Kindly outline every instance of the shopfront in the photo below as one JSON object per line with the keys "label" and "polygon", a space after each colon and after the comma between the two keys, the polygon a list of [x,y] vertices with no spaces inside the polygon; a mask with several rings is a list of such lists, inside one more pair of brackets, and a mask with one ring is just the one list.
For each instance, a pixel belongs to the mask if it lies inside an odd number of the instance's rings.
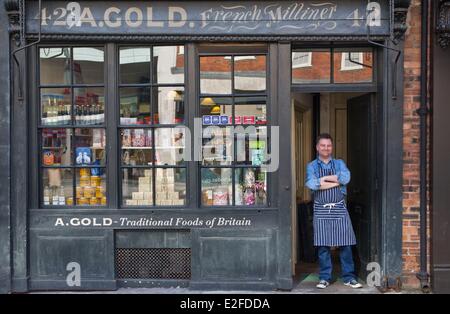
{"label": "shopfront", "polygon": [[299,250],[297,202],[309,198],[302,186],[302,164],[313,157],[313,137],[320,131],[329,131],[339,140],[340,157],[350,159],[356,177],[352,196],[359,239],[358,254],[363,281],[367,263],[379,262],[384,277],[394,281],[401,273],[401,151],[395,148],[401,144],[402,71],[396,60],[402,45],[394,45],[393,1],[237,1],[231,2],[209,1],[24,1],[25,28],[20,32],[30,46],[11,57],[13,80],[11,136],[12,201],[12,291],[47,290],[112,290],[122,287],[184,286],[194,289],[293,289]]}

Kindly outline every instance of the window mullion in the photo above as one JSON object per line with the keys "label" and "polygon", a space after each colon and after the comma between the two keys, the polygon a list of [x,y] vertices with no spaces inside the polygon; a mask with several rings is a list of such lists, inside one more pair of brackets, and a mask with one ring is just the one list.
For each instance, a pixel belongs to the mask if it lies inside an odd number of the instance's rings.
{"label": "window mullion", "polygon": [[118,149],[118,116],[119,106],[117,92],[118,94],[117,67],[117,48],[115,44],[107,44],[106,49],[106,58],[105,75],[106,79],[105,84],[106,93],[105,108],[106,144],[106,151],[107,184],[107,188],[106,192],[109,208],[119,208],[119,193],[115,192],[119,190],[120,177],[122,173],[119,167],[118,157],[120,153]]}

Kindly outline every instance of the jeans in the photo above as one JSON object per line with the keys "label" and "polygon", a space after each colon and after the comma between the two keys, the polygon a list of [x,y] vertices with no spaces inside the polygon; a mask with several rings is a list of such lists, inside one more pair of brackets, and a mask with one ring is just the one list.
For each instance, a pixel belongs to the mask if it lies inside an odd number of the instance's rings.
{"label": "jeans", "polygon": [[[340,251],[340,258],[342,274],[342,278],[345,283],[350,281],[356,277],[354,273],[354,265],[351,246],[343,246],[339,247]],[[332,263],[330,251],[330,247],[320,246],[318,249],[319,264],[320,268],[320,272],[319,276],[320,280],[325,280],[330,282],[332,278]]]}

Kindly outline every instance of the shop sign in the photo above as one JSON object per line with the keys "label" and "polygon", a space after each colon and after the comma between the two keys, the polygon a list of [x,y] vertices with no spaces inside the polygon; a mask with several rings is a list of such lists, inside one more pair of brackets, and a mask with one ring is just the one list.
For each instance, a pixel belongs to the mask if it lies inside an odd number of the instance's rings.
{"label": "shop sign", "polygon": [[[390,13],[388,0],[370,1],[355,0],[313,1],[303,1],[109,1],[43,1],[40,22],[43,33],[68,34],[97,34],[192,35],[313,35],[366,35],[369,26],[371,35],[390,35]],[[39,29],[38,1],[27,1],[27,33],[37,33]]]}

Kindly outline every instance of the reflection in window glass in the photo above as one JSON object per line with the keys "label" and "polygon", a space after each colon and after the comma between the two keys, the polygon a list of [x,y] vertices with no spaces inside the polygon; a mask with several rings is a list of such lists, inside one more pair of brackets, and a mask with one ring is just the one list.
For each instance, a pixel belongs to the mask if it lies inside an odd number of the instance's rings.
{"label": "reflection in window glass", "polygon": [[59,48],[39,48],[40,60],[40,85],[55,84],[71,84],[71,63],[70,48],[64,47]]}
{"label": "reflection in window glass", "polygon": [[236,56],[234,59],[234,87],[236,93],[258,93],[266,91],[266,56]]}
{"label": "reflection in window glass", "polygon": [[71,110],[71,88],[41,88],[41,124],[46,126],[63,125],[69,125],[72,123]]}
{"label": "reflection in window glass", "polygon": [[235,205],[256,206],[263,206],[267,205],[267,190],[266,173],[259,168],[235,168]]}
{"label": "reflection in window glass", "polygon": [[222,56],[209,56],[205,57],[200,57],[200,90],[202,94],[216,94],[218,95],[231,94],[232,90],[231,63],[232,62],[230,57]]}
{"label": "reflection in window glass", "polygon": [[203,129],[203,137],[202,156],[202,160],[204,165],[231,165],[233,158],[233,134],[229,127],[222,127],[210,126]]}
{"label": "reflection in window glass", "polygon": [[258,125],[267,124],[266,97],[253,97],[251,98],[235,98],[235,124],[254,125]]}
{"label": "reflection in window glass", "polygon": [[232,123],[232,99],[225,97],[208,97],[204,98],[200,98],[200,114],[202,118],[202,125],[226,125]]}
{"label": "reflection in window glass", "polygon": [[105,113],[105,104],[104,89],[100,88],[92,87],[86,88],[74,88],[74,99],[75,121],[76,125],[94,125],[103,124],[105,121],[104,117]]}
{"label": "reflection in window glass", "polygon": [[232,169],[228,168],[201,168],[201,197],[203,206],[224,206],[232,204]]}
{"label": "reflection in window glass", "polygon": [[104,49],[99,47],[92,48],[90,47],[73,47],[73,75],[75,84],[87,84],[104,83]]}
{"label": "reflection in window glass", "polygon": [[158,87],[157,101],[156,106],[154,114],[154,124],[180,124],[184,123],[184,87]]}
{"label": "reflection in window glass", "polygon": [[155,187],[156,193],[156,205],[165,206],[176,206],[185,205],[186,193],[186,169],[182,168],[156,168],[156,183]]}
{"label": "reflection in window glass", "polygon": [[356,83],[373,82],[373,55],[372,50],[364,50],[354,51],[356,50],[349,51],[335,50],[334,55],[334,83]]}
{"label": "reflection in window glass", "polygon": [[155,46],[153,49],[153,61],[156,69],[156,73],[154,73],[154,83],[163,84],[184,84],[184,46]]}
{"label": "reflection in window glass", "polygon": [[151,49],[148,47],[121,47],[119,53],[119,62],[120,82],[124,84],[150,83],[150,69]]}
{"label": "reflection in window glass", "polygon": [[67,168],[43,168],[42,171],[42,185],[43,189],[42,193],[43,197],[42,202],[44,206],[71,206],[74,204],[73,195],[73,169]]}
{"label": "reflection in window glass", "polygon": [[155,156],[157,165],[178,165],[184,163],[185,136],[185,128],[156,128],[155,131]]}
{"label": "reflection in window glass", "polygon": [[120,89],[120,125],[146,124],[151,123],[150,114],[150,87],[124,87]]}
{"label": "reflection in window glass", "polygon": [[153,175],[153,169],[133,168],[126,168],[122,170],[122,195],[123,205],[128,206],[146,206],[153,205],[153,187],[152,189],[153,181],[152,179]]}
{"label": "reflection in window glass", "polygon": [[53,128],[49,129],[42,129],[42,165],[47,166],[68,166],[72,165],[72,158],[71,141],[72,129],[60,128]]}
{"label": "reflection in window glass", "polygon": [[246,127],[246,134],[238,134],[236,137],[236,164],[244,165],[261,166],[265,163],[265,155],[267,152],[267,127],[251,127]]}
{"label": "reflection in window glass", "polygon": [[330,83],[331,75],[331,55],[330,50],[310,50],[306,51],[299,50],[292,52],[292,84],[307,84]]}

